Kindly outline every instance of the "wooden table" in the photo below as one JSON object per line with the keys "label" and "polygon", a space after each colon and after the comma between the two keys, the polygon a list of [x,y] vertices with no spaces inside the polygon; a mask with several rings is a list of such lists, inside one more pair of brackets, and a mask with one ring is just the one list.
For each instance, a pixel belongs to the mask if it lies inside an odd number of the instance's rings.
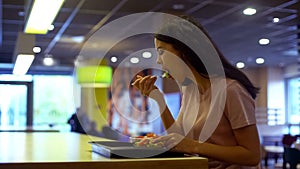
{"label": "wooden table", "polygon": [[94,137],[75,133],[45,132],[34,132],[30,133],[16,132],[0,132],[0,169],[4,168],[15,169],[35,169],[39,168],[48,169],[72,169],[93,169],[97,168],[114,169],[122,168],[123,169],[151,169],[204,169],[208,168],[208,163],[206,158],[198,157],[163,158],[124,159],[110,159],[102,156],[91,151],[91,145],[87,142],[94,141],[104,141],[108,139]]}
{"label": "wooden table", "polygon": [[59,130],[50,128],[48,127],[38,127],[38,128],[26,126],[27,127],[17,127],[11,126],[7,126],[5,127],[0,127],[0,132],[59,132]]}

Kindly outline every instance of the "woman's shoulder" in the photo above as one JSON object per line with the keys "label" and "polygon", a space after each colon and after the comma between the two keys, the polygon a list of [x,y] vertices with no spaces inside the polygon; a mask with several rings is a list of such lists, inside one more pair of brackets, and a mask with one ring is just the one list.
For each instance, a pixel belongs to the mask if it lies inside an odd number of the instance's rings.
{"label": "woman's shoulder", "polygon": [[227,89],[228,89],[232,90],[238,88],[243,88],[241,84],[236,80],[228,78],[226,79]]}
{"label": "woman's shoulder", "polygon": [[227,86],[227,92],[230,93],[248,93],[246,89],[243,87],[241,83],[240,83],[236,80],[227,78],[226,80]]}
{"label": "woman's shoulder", "polygon": [[246,88],[243,87],[242,84],[241,84],[236,80],[227,78],[226,80],[227,86],[227,94],[228,96],[235,95],[241,95],[249,97],[251,97],[251,95],[247,92]]}

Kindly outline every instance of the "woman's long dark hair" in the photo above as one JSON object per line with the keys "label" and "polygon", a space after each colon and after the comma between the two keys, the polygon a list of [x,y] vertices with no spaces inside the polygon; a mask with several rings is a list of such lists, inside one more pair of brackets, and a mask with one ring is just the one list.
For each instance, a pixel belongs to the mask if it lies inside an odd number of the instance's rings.
{"label": "woman's long dark hair", "polygon": [[[204,28],[198,23],[194,21],[191,17],[186,16],[182,16],[180,17],[190,22],[194,25],[198,27],[207,37],[217,52],[223,66],[224,71],[226,77],[232,79],[236,80],[245,87],[245,89],[249,92],[253,99],[255,99],[259,90],[259,88],[255,87],[245,74],[235,67],[229,63],[213,41],[212,39]],[[183,60],[184,60],[193,66],[199,74],[206,78],[210,78],[204,64],[203,63],[197,54],[189,47],[180,41],[174,38],[158,32],[154,36],[155,38],[159,40],[170,44],[176,49],[182,52],[183,54]],[[173,32],[175,28],[172,28]]]}

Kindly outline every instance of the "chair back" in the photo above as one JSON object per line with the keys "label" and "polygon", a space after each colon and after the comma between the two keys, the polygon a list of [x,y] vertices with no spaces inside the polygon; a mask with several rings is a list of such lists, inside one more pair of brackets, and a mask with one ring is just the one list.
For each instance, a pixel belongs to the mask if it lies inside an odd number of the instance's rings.
{"label": "chair back", "polygon": [[297,140],[297,136],[294,136],[289,134],[285,134],[282,139],[282,143],[284,146],[288,146],[289,147],[290,146]]}
{"label": "chair back", "polygon": [[297,164],[300,164],[300,151],[297,149],[289,147],[284,147],[284,161],[290,165],[290,169],[295,169],[297,168]]}

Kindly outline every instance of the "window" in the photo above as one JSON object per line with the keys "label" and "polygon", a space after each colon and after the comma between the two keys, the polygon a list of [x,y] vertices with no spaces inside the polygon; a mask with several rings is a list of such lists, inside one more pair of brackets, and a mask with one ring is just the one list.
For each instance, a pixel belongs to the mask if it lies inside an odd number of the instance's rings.
{"label": "window", "polygon": [[75,110],[73,88],[73,76],[45,75],[34,75],[34,101],[33,126],[46,126],[53,125],[57,127],[68,127],[67,121],[69,117],[73,114]]}
{"label": "window", "polygon": [[291,134],[296,133],[298,133],[299,135],[300,129],[299,131],[300,125],[300,77],[295,77],[297,78],[292,78],[287,80],[287,95],[288,93],[287,100],[287,106],[288,110],[287,117],[287,122],[290,126],[290,130]]}
{"label": "window", "polygon": [[[73,76],[59,75],[30,75],[18,76],[7,74],[1,74],[0,77],[0,126],[4,127],[9,126],[22,127],[33,124],[34,127],[55,127],[55,129],[64,130],[69,130],[70,127],[67,121],[71,115],[75,112],[75,99],[79,100],[75,96],[79,97],[77,91],[73,90],[74,85]],[[32,98],[32,95],[27,93],[32,90],[32,83],[33,85],[33,101],[27,98]],[[33,105],[33,116],[32,114],[32,103]],[[31,84],[29,89],[29,83]]]}

